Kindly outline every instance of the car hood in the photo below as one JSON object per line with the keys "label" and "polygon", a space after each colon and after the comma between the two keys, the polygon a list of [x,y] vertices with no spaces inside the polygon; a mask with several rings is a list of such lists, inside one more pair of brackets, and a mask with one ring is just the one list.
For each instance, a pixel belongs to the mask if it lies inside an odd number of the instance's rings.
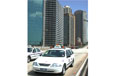
{"label": "car hood", "polygon": [[64,57],[38,57],[35,62],[42,63],[46,63],[50,64],[55,63],[63,63],[64,61]]}

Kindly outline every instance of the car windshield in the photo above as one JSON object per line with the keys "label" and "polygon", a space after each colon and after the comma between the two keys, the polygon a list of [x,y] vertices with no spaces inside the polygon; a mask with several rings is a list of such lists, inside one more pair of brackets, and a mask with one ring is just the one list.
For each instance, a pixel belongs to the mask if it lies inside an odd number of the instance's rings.
{"label": "car windshield", "polygon": [[47,51],[41,56],[46,57],[64,57],[65,56],[65,52],[62,50],[49,50]]}
{"label": "car windshield", "polygon": [[32,48],[28,48],[28,52],[32,52]]}

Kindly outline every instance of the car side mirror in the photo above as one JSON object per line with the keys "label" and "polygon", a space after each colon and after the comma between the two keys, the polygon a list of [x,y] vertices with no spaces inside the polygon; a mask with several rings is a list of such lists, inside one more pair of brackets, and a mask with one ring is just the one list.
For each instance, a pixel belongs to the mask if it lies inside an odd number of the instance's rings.
{"label": "car side mirror", "polygon": [[42,54],[38,55],[41,56],[42,56]]}
{"label": "car side mirror", "polygon": [[71,56],[70,55],[68,56],[67,57],[67,58]]}

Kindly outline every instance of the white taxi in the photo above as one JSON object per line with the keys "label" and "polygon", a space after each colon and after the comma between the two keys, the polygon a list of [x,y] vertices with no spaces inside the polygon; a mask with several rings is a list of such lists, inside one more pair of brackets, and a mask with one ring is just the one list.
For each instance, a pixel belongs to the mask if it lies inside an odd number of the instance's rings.
{"label": "white taxi", "polygon": [[69,48],[56,48],[58,47],[50,49],[43,54],[39,57],[38,56],[38,60],[37,58],[33,63],[33,71],[37,72],[48,73],[58,73],[65,74],[66,70],[69,66],[73,66],[74,62],[74,55],[73,51]]}
{"label": "white taxi", "polygon": [[37,59],[39,55],[43,54],[42,53],[39,49],[34,47],[35,48],[29,47],[27,51],[27,62],[29,62],[34,59]]}

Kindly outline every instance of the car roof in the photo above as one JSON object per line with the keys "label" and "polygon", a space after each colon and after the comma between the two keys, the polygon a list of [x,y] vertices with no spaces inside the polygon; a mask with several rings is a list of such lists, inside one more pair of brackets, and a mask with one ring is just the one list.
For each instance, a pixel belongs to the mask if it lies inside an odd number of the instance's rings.
{"label": "car roof", "polygon": [[27,47],[30,48],[34,48],[32,47]]}
{"label": "car roof", "polygon": [[37,48],[40,49],[38,47],[27,47],[30,48]]}
{"label": "car roof", "polygon": [[70,48],[53,48],[48,50],[62,50],[66,51],[68,49],[72,49]]}

